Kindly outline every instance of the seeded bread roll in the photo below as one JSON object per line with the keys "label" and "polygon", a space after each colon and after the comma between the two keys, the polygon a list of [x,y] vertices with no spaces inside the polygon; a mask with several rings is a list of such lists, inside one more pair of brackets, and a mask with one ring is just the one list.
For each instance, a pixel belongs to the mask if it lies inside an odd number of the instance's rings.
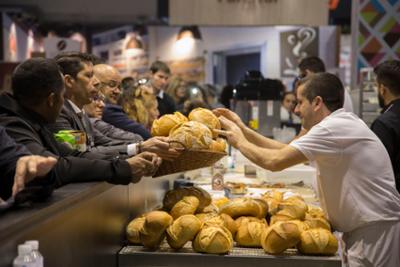
{"label": "seeded bread roll", "polygon": [[202,225],[201,221],[197,217],[193,215],[183,215],[174,221],[167,229],[167,241],[171,248],[178,249],[182,248],[187,242],[193,240],[196,235],[199,231]]}
{"label": "seeded bread roll", "polygon": [[140,238],[140,234],[139,233],[141,228],[142,230],[145,221],[145,217],[143,216],[142,216],[132,220],[128,225],[126,230],[127,236],[128,241],[134,244],[141,244]]}
{"label": "seeded bread roll", "polygon": [[192,243],[194,250],[198,252],[214,254],[223,254],[228,253],[232,249],[233,245],[233,240],[231,232],[226,228],[222,226],[212,225],[207,225],[201,229]]}
{"label": "seeded bread roll", "polygon": [[145,221],[143,227],[139,230],[140,236],[140,240],[144,247],[154,249],[158,247],[164,238],[166,229],[173,223],[173,219],[167,212],[161,211],[153,211],[148,213],[147,213],[145,217]]}
{"label": "seeded bread roll", "polygon": [[320,228],[312,229],[302,232],[300,238],[300,242],[298,246],[299,251],[304,254],[317,255],[333,255],[337,252],[338,246],[338,242],[334,235],[330,231]]}
{"label": "seeded bread roll", "polygon": [[184,196],[182,200],[178,201],[173,207],[170,212],[171,216],[175,219],[179,218],[180,216],[190,214],[194,214],[197,209],[199,205],[199,200],[197,197],[193,196]]}
{"label": "seeded bread roll", "polygon": [[261,244],[264,250],[265,251],[270,254],[278,254],[284,252],[285,250],[294,246],[300,241],[300,235],[304,228],[304,224],[299,221],[280,221],[270,226],[262,235],[261,238]]}
{"label": "seeded bread roll", "polygon": [[239,246],[250,247],[261,247],[261,235],[266,231],[267,227],[265,223],[253,221],[254,222],[242,223],[241,225],[238,229],[238,230],[236,234],[235,240]]}
{"label": "seeded bread roll", "polygon": [[251,216],[259,218],[265,218],[268,208],[267,203],[263,200],[259,199],[245,198],[238,198],[234,199],[220,208],[220,214],[224,213],[230,215],[234,219],[235,219],[241,216]]}

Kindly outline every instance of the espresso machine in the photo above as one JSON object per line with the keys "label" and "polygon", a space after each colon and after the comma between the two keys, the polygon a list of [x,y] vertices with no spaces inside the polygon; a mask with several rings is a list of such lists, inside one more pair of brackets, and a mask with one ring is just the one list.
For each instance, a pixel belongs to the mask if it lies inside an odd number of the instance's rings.
{"label": "espresso machine", "polygon": [[271,137],[273,136],[273,128],[280,128],[281,126],[280,114],[282,93],[283,91],[282,85],[278,80],[265,79],[259,71],[247,71],[244,77],[235,87],[233,93],[232,110],[239,115],[243,122],[256,131],[264,136]]}

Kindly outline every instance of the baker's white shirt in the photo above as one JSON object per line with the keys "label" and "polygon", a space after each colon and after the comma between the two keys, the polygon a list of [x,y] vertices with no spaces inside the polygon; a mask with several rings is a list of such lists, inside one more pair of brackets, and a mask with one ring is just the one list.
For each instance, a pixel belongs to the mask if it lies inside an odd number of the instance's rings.
{"label": "baker's white shirt", "polygon": [[386,149],[376,135],[370,130],[366,124],[353,113],[347,112],[343,108],[334,112],[310,129],[307,134],[289,144],[302,152],[310,161],[315,161],[318,173],[318,185],[321,204],[327,214],[334,228],[343,232],[348,232],[372,222],[398,220],[400,219],[400,196],[395,187],[394,175]]}

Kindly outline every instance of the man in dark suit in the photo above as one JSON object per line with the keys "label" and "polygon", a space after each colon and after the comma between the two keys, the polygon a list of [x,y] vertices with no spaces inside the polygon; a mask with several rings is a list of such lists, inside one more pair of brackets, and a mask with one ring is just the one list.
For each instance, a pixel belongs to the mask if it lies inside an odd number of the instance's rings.
{"label": "man in dark suit", "polygon": [[91,152],[79,152],[57,142],[48,128],[48,124],[56,122],[64,103],[64,82],[57,63],[50,59],[30,59],[20,64],[15,70],[12,77],[12,86],[13,94],[4,94],[0,96],[0,125],[4,126],[7,132],[16,142],[24,145],[32,154],[55,157],[58,161],[50,172],[55,177],[54,185],[59,186],[72,182],[105,181],[116,184],[127,184],[131,182],[137,182],[144,176],[154,174],[162,160],[156,154],[148,152],[141,153],[136,156],[123,160],[119,158]]}
{"label": "man in dark suit", "polygon": [[66,100],[60,114],[55,124],[51,125],[50,128],[55,134],[61,130],[78,130],[86,133],[86,146],[87,150],[94,152],[113,155],[134,155],[137,151],[136,144],[130,144],[130,142],[110,138],[93,128],[88,117],[83,110],[83,106],[90,103],[98,94],[98,90],[95,85],[99,84],[93,73],[93,56],[89,54],[77,52],[66,52],[58,55],[55,59],[60,68],[63,73],[66,91],[65,96]]}
{"label": "man in dark suit", "polygon": [[158,107],[160,115],[161,116],[166,114],[170,114],[174,113],[177,109],[176,110],[176,105],[172,97],[165,93],[165,90],[168,84],[168,80],[171,73],[170,69],[164,62],[160,61],[156,61],[152,63],[150,68],[151,74],[150,83],[154,90],[158,103]]}

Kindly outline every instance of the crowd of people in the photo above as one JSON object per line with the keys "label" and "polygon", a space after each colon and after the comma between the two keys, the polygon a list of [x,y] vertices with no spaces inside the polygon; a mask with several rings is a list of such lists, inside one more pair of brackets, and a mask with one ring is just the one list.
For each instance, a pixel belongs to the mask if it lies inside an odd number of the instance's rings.
{"label": "crowd of people", "polygon": [[[316,162],[321,203],[336,229],[345,233],[346,249],[351,266],[367,266],[366,264],[393,266],[399,265],[400,206],[400,61],[393,60],[382,63],[376,67],[378,95],[383,112],[369,128],[353,113],[350,97],[337,76],[325,72],[325,67],[321,59],[314,57],[304,59],[299,65],[299,78],[292,92],[282,91],[281,119],[285,122],[302,125],[302,132],[289,144],[283,144],[260,135],[246,126],[244,122],[229,108],[233,96],[233,86],[226,86],[221,93],[212,85],[200,85],[172,75],[168,65],[161,61],[156,61],[150,67],[148,76],[137,81],[130,77],[123,78],[113,66],[99,62],[93,55],[77,52],[60,53],[53,59],[36,58],[27,60],[18,65],[13,73],[11,91],[0,94],[0,170],[2,174],[0,182],[0,201],[4,204],[43,200],[50,196],[54,189],[69,183],[93,181],[104,181],[115,184],[126,184],[138,182],[143,176],[152,176],[163,160],[172,160],[180,155],[181,150],[169,147],[168,137],[151,137],[150,132],[152,122],[160,116],[178,111],[187,114],[196,107],[212,109],[219,118],[223,127],[218,133],[226,138],[229,144],[241,151],[249,160],[262,167],[274,171],[307,161]],[[84,133],[84,145],[78,149],[72,148],[68,143],[56,141],[55,135],[66,130]]]}

